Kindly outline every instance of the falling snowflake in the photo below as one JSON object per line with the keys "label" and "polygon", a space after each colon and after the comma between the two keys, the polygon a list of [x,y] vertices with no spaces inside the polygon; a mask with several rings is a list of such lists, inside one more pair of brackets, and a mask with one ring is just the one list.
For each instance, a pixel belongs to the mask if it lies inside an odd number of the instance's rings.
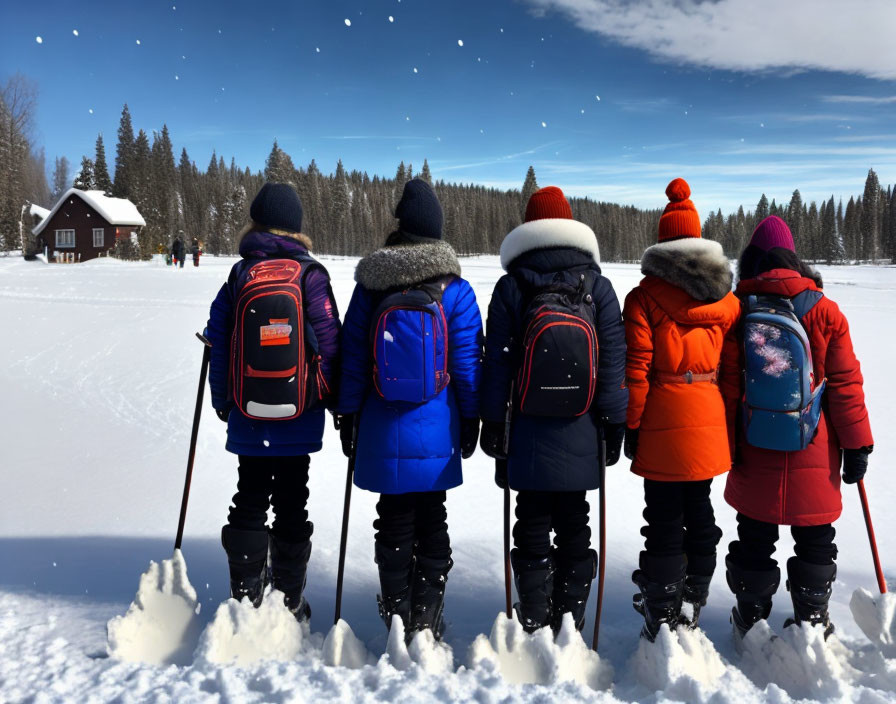
{"label": "falling snowflake", "polygon": [[90,109],[88,110],[89,114],[93,114],[94,112],[94,110],[92,109]]}
{"label": "falling snowflake", "polygon": [[43,42],[43,40],[41,36],[37,36],[35,39],[35,40],[38,44],[42,44]]}
{"label": "falling snowflake", "polygon": [[581,109],[580,112],[581,114],[585,114],[585,110],[583,109]]}
{"label": "falling snowflake", "polygon": [[137,45],[141,45],[141,40],[137,39],[136,42]]}
{"label": "falling snowflake", "polygon": [[413,73],[417,74],[418,72],[418,70],[415,66],[413,69]]}
{"label": "falling snowflake", "polygon": [[548,127],[547,126],[546,122],[542,121],[541,124],[542,127],[544,128]]}
{"label": "falling snowflake", "polygon": [[764,123],[760,123],[760,127],[763,128],[764,128]]}
{"label": "falling snowflake", "polygon": [[344,21],[345,25],[348,27],[352,26],[351,25],[351,23],[350,19],[346,18]]}
{"label": "falling snowflake", "polygon": [[394,23],[394,17],[389,15],[388,20],[390,23]]}
{"label": "falling snowflake", "polygon": [[75,37],[77,37],[79,36],[79,32],[77,29],[73,29],[72,32]]}
{"label": "falling snowflake", "polygon": [[599,103],[601,99],[599,95],[595,95],[596,100],[597,100]]}
{"label": "falling snowflake", "polygon": [[499,29],[500,33],[504,33],[504,29],[502,28]]}
{"label": "falling snowflake", "polygon": [[320,53],[320,48],[318,47],[316,47],[316,53]]}
{"label": "falling snowflake", "polygon": [[459,39],[458,41],[458,45],[459,47],[463,47],[464,45],[463,40]]}
{"label": "falling snowflake", "polygon": [[179,75],[175,75],[175,80],[179,80]]}
{"label": "falling snowflake", "polygon": [[410,119],[410,117],[408,116],[406,116],[406,121],[409,121]]}

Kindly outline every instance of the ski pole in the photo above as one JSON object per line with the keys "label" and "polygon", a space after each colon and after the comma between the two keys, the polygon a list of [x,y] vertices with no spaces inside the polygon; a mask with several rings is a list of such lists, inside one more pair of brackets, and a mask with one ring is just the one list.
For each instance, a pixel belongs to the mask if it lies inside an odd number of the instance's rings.
{"label": "ski pole", "polygon": [[879,556],[866,493],[863,480],[859,480],[857,484],[872,555],[878,586],[881,594],[887,593],[887,586],[882,569]]}
{"label": "ski pole", "polygon": [[337,573],[336,594],[334,624],[338,623],[341,617],[341,607],[343,588],[344,571],[347,543],[347,539],[351,496],[355,464],[358,430],[358,417],[356,413],[352,431],[352,450],[348,462],[345,491],[339,555]]}
{"label": "ski pole", "polygon": [[205,336],[197,332],[196,336],[204,345],[198,389],[193,421],[187,466],[178,526],[175,542],[174,549],[178,551],[181,547],[192,475],[204,392],[210,358],[211,343]]}
{"label": "ski pole", "polygon": [[505,479],[505,485],[503,491],[504,527],[504,570],[505,592],[505,601],[506,615],[508,619],[512,619],[512,610],[510,544],[510,490],[507,482],[507,460],[496,460],[496,463],[504,463],[503,472]]}
{"label": "ski pole", "polygon": [[592,648],[595,652],[598,648],[599,632],[603,601],[606,559],[606,491],[605,487],[606,477],[606,447],[605,440],[602,436],[599,454],[599,541],[597,599]]}

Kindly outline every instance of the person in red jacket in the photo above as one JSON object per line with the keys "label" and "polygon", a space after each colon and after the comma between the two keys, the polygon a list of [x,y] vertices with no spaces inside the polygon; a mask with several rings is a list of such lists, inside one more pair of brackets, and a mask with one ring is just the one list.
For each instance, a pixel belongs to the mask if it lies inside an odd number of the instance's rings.
{"label": "person in red jacket", "polygon": [[804,450],[788,452],[758,448],[747,443],[740,415],[744,389],[744,361],[743,330],[736,328],[726,337],[721,364],[720,386],[725,400],[734,464],[727,481],[724,499],[737,510],[738,540],[731,542],[726,560],[728,582],[737,600],[731,618],[737,636],[742,637],[753,624],[768,617],[780,579],[780,570],[772,557],[780,525],[790,525],[795,544],[794,555],[787,560],[788,585],[795,614],[785,625],[804,622],[825,627],[825,637],[833,631],[828,614],[828,603],[836,573],[833,522],[841,515],[840,472],[842,455],[843,481],[853,484],[864,477],[873,442],[863,391],[861,368],[853,350],[846,318],[835,303],[823,295],[821,276],[797,257],[791,232],[783,220],[773,215],[760,222],[739,261],[739,281],[735,293],[742,299],[751,295],[773,295],[791,299],[807,291],[816,301],[800,319],[809,339],[815,384],[827,379],[822,399],[822,412],[815,437]]}

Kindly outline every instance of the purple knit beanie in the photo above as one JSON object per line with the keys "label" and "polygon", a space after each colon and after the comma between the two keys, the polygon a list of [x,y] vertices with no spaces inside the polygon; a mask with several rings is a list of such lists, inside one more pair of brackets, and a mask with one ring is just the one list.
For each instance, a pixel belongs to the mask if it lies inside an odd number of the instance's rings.
{"label": "purple knit beanie", "polygon": [[795,252],[795,246],[791,231],[785,221],[777,216],[769,216],[762,220],[755,229],[750,240],[750,244],[766,252],[776,248],[783,248]]}

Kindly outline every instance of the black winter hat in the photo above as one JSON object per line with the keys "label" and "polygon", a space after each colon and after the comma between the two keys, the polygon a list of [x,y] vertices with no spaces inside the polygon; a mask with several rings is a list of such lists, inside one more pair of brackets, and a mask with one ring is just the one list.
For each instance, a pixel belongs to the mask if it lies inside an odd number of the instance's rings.
{"label": "black winter hat", "polygon": [[404,233],[415,236],[440,240],[442,236],[443,216],[442,208],[432,187],[426,182],[418,178],[414,178],[405,184],[403,194],[395,210],[395,215],[399,220],[399,229]]}
{"label": "black winter hat", "polygon": [[272,228],[288,230],[293,232],[300,233],[302,228],[303,208],[295,188],[288,184],[272,183],[266,183],[260,190],[253,201],[250,208],[250,217],[256,223]]}

